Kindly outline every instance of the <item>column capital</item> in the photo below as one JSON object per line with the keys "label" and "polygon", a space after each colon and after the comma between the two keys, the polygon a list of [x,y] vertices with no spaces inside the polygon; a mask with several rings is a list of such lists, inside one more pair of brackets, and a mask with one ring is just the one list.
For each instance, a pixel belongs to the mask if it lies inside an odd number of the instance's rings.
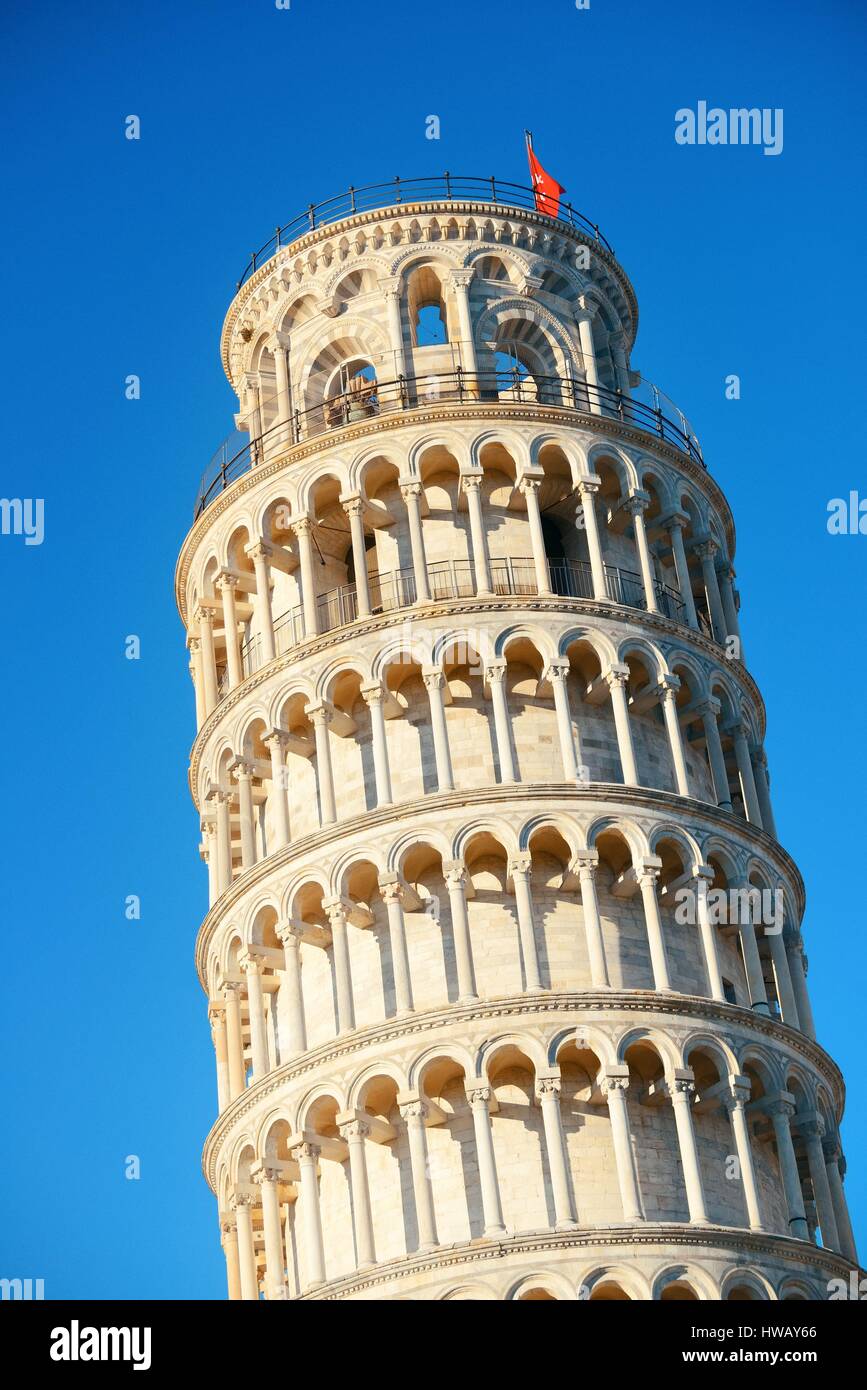
{"label": "column capital", "polygon": [[378,279],[378,286],[382,294],[387,298],[399,298],[401,289],[401,281],[400,276],[383,276]]}
{"label": "column capital", "polygon": [[397,903],[402,905],[402,901],[405,891],[405,885],[396,873],[380,875],[377,880],[382,900],[387,906],[391,903]]}
{"label": "column capital", "polygon": [[594,474],[590,474],[579,477],[576,484],[576,489],[582,497],[586,495],[591,496],[598,492],[601,486],[602,481],[600,476]]}
{"label": "column capital", "polygon": [[301,943],[303,933],[300,927],[291,919],[286,919],[275,923],[275,933],[283,944],[284,949],[297,950]]}
{"label": "column capital", "polygon": [[538,492],[543,479],[535,476],[530,475],[525,472],[518,480],[517,484],[518,488],[522,495],[526,495],[531,492]]}
{"label": "column capital", "polygon": [[360,692],[367,705],[382,704],[386,697],[386,693],[381,684],[376,683],[360,686]]}
{"label": "column capital", "polygon": [[586,849],[576,853],[570,863],[570,871],[579,873],[579,877],[593,877],[599,863],[599,855],[597,849]]}
{"label": "column capital", "polygon": [[560,681],[564,681],[568,678],[571,668],[568,658],[564,657],[550,661],[543,672],[543,679]]}
{"label": "column capital", "polygon": [[420,480],[415,478],[398,480],[399,488],[402,496],[405,501],[412,497],[419,498],[422,492],[422,484]]}
{"label": "column capital", "polygon": [[254,562],[258,560],[269,559],[274,552],[274,546],[263,538],[258,538],[244,547],[245,554]]}
{"label": "column capital", "polygon": [[634,489],[622,504],[624,508],[630,515],[643,514],[647,509],[652,501],[649,493],[641,489]]}
{"label": "column capital", "polygon": [[239,576],[230,572],[222,569],[218,574],[215,580],[215,586],[222,591],[235,589],[239,581]]}
{"label": "column capital", "polygon": [[512,877],[516,874],[521,875],[529,875],[531,870],[531,856],[529,852],[511,856],[508,860],[507,870],[510,877]]}
{"label": "column capital", "polygon": [[242,1207],[253,1207],[255,1200],[253,1193],[241,1191],[233,1193],[229,1200],[230,1209],[236,1212]]}
{"label": "column capital", "polygon": [[658,518],[658,524],[662,527],[666,528],[670,531],[677,530],[682,530],[685,526],[689,524],[690,519],[688,515],[680,510],[675,509]]}
{"label": "column capital", "polygon": [[339,1132],[342,1138],[348,1142],[365,1140],[370,1135],[371,1131],[370,1126],[361,1119],[354,1118],[339,1125]]}
{"label": "column capital", "polygon": [[762,1108],[772,1117],[781,1116],[789,1120],[796,1114],[796,1105],[794,1097],[790,1093],[782,1092],[768,1097]]}
{"label": "column capital", "polygon": [[696,1092],[696,1083],[692,1076],[682,1076],[676,1076],[666,1082],[672,1101],[677,1097],[689,1098]]}
{"label": "column capital", "polygon": [[665,673],[660,678],[657,684],[657,688],[660,694],[660,698],[675,698],[681,687],[681,680],[674,674]]}
{"label": "column capital", "polygon": [[295,1162],[310,1161],[315,1162],[319,1159],[321,1152],[321,1147],[315,1143],[304,1141],[294,1146],[291,1150],[291,1156]]}
{"label": "column capital", "polygon": [[290,737],[288,731],[275,727],[271,727],[265,731],[261,740],[268,748],[273,743],[284,749]]}
{"label": "column capital", "polygon": [[443,671],[438,667],[422,667],[422,677],[426,687],[429,691],[434,690],[441,689],[445,682],[445,676]]}
{"label": "column capital", "polygon": [[469,1082],[465,1086],[465,1091],[468,1102],[472,1108],[484,1106],[486,1109],[491,1097],[491,1088],[489,1084],[480,1082],[477,1080]]}
{"label": "column capital", "polygon": [[406,1101],[397,1105],[402,1119],[406,1121],[413,1119],[424,1121],[429,1112],[427,1104],[420,1098]]}
{"label": "column capital", "polygon": [[241,971],[247,976],[256,975],[261,976],[264,968],[263,962],[254,956],[248,951],[243,951],[238,958],[238,964]]}
{"label": "column capital", "polygon": [[717,720],[721,711],[721,703],[719,699],[713,696],[709,696],[693,705],[694,712],[700,716],[711,715]]}
{"label": "column capital", "polygon": [[450,285],[454,287],[467,287],[471,284],[475,277],[475,270],[473,266],[450,269],[445,278]]}
{"label": "column capital", "polygon": [[628,1065],[620,1064],[603,1069],[599,1074],[597,1080],[600,1090],[606,1094],[615,1091],[626,1091],[629,1086],[629,1076]]}
{"label": "column capital", "polygon": [[448,887],[465,887],[468,875],[465,864],[460,860],[443,861],[442,866],[444,879]]}
{"label": "column capital", "polygon": [[625,686],[629,678],[630,674],[628,666],[623,664],[613,663],[604,674],[604,679],[609,688],[613,689],[615,685]]}
{"label": "column capital", "polygon": [[712,537],[701,537],[694,541],[691,548],[696,555],[703,561],[713,561],[719,550],[718,544]]}
{"label": "column capital", "polygon": [[366,504],[360,493],[355,493],[340,496],[339,500],[342,508],[348,516],[363,516]]}
{"label": "column capital", "polygon": [[483,478],[483,470],[479,469],[478,471],[470,472],[460,471],[460,483],[462,491],[467,493],[472,492],[479,492]]}
{"label": "column capital", "polygon": [[247,759],[241,755],[237,755],[229,764],[228,770],[232,773],[236,780],[240,781],[244,778],[253,778],[255,771],[253,764]]}
{"label": "column capital", "polygon": [[303,534],[309,534],[314,524],[314,520],[309,514],[305,513],[300,515],[296,518],[290,520],[289,527],[297,537]]}
{"label": "column capital", "polygon": [[835,1134],[825,1136],[822,1141],[823,1156],[826,1164],[835,1163],[839,1165],[842,1159],[842,1152],[839,1137]]}
{"label": "column capital", "polygon": [[326,726],[333,721],[334,714],[332,706],[323,700],[306,706],[304,712],[314,725]]}
{"label": "column capital", "polygon": [[638,856],[633,862],[633,867],[640,886],[655,885],[660,876],[662,868],[662,859],[657,855]]}
{"label": "column capital", "polygon": [[746,1076],[738,1074],[730,1074],[727,1079],[729,1090],[723,1092],[721,1097],[724,1105],[729,1109],[739,1106],[745,1106],[751,1098],[752,1090],[750,1079]]}
{"label": "column capital", "polygon": [[484,669],[486,681],[502,682],[505,678],[507,670],[507,663],[505,659],[499,659],[486,664]]}
{"label": "column capital", "polygon": [[535,1093],[540,1102],[545,1097],[552,1097],[559,1098],[561,1094],[562,1084],[560,1076],[548,1075],[543,1076],[538,1076],[536,1080]]}
{"label": "column capital", "polygon": [[214,610],[208,607],[199,605],[194,611],[193,616],[194,621],[200,626],[203,624],[212,627],[215,619]]}
{"label": "column capital", "polygon": [[267,1184],[272,1183],[279,1183],[283,1178],[283,1174],[279,1168],[268,1165],[266,1160],[264,1161],[251,1172],[251,1176],[252,1182],[261,1188]]}

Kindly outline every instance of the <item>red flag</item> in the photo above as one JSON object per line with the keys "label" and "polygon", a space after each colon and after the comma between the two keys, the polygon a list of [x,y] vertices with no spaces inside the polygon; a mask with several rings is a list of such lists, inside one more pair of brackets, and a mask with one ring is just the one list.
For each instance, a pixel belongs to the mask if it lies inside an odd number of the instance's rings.
{"label": "red flag", "polygon": [[525,132],[531,180],[537,211],[544,213],[556,218],[558,216],[560,195],[566,192],[565,188],[543,169],[534,153],[531,132]]}

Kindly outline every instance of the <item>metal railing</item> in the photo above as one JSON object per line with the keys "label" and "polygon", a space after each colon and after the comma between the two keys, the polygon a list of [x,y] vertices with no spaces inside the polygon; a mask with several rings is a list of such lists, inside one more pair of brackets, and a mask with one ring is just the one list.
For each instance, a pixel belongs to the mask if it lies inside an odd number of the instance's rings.
{"label": "metal railing", "polygon": [[[493,176],[459,176],[446,173],[425,178],[395,179],[348,189],[316,204],[312,204],[280,227],[259,249],[253,252],[237,284],[238,291],[249,277],[280,249],[318,227],[333,224],[358,213],[380,208],[384,210],[403,203],[466,201],[537,211],[536,194],[531,187],[498,179]],[[613,248],[599,230],[598,225],[576,210],[570,203],[560,201],[555,221],[587,234],[613,254]]]}
{"label": "metal railing", "polygon": [[459,368],[452,372],[432,374],[422,377],[400,377],[390,382],[373,382],[361,398],[357,386],[304,411],[294,411],[288,420],[280,421],[238,447],[228,440],[214,456],[201,480],[195,508],[196,519],[214,499],[234,481],[259,464],[269,462],[294,445],[350,423],[372,417],[451,402],[500,406],[504,404],[540,404],[618,420],[667,442],[706,468],[696,436],[654,407],[619,391],[571,378],[552,376],[522,377],[513,372],[468,373]]}
{"label": "metal railing", "polygon": [[[411,568],[384,573],[373,573],[367,578],[373,615],[413,606],[417,596],[416,580]],[[426,570],[432,602],[475,597],[475,577],[471,560],[446,560],[429,563]],[[534,561],[529,557],[496,557],[489,560],[493,592],[500,596],[534,596],[538,594]],[[549,585],[555,595],[577,599],[594,599],[591,565],[587,562],[561,558],[548,560]],[[335,587],[317,598],[318,633],[325,633],[355,621],[359,615],[357,585],[353,583]],[[607,597],[613,602],[638,610],[648,608],[641,575],[609,564],[604,566]],[[302,605],[286,611],[274,621],[275,648],[278,655],[284,654],[307,637]],[[655,595],[659,612],[678,623],[686,623],[685,606],[678,591],[656,580]],[[242,675],[251,676],[263,663],[262,641],[258,634],[246,638],[241,647]],[[221,696],[228,692],[228,670],[218,669],[218,689]]]}

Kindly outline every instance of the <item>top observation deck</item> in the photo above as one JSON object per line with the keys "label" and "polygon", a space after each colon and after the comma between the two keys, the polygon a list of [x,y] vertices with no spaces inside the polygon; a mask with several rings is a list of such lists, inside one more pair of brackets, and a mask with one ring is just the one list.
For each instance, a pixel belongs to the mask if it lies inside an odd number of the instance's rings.
{"label": "top observation deck", "polygon": [[423,203],[466,202],[490,204],[492,208],[514,208],[538,213],[565,227],[590,237],[614,257],[613,248],[600,231],[599,226],[567,202],[560,201],[556,217],[537,208],[535,192],[532,188],[489,176],[457,176],[446,173],[429,177],[405,179],[397,177],[389,181],[350,188],[316,204],[309,204],[307,208],[283,225],[257,250],[253,252],[236,285],[236,291],[240,290],[246,281],[281,249],[306,234],[323,226],[334,224],[360,213],[407,203]]}

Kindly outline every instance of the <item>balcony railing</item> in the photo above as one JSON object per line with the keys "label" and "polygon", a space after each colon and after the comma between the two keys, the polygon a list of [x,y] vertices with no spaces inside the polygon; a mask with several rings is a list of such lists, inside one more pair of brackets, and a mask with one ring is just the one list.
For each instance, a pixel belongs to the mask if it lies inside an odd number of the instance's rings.
{"label": "balcony railing", "polygon": [[[368,576],[372,613],[376,614],[409,607],[415,603],[417,592],[413,570],[403,569],[381,574],[376,572]],[[465,560],[445,560],[427,565],[428,584],[433,601],[472,598],[476,592],[472,562]],[[493,593],[503,596],[529,596],[538,594],[533,558],[500,558],[490,560]],[[577,599],[594,599],[591,567],[588,562],[563,559],[548,560],[549,583],[555,595]],[[357,585],[350,584],[331,589],[316,601],[320,634],[354,622],[358,616]],[[613,602],[636,609],[647,609],[642,576],[612,565],[604,565],[607,596]],[[293,607],[274,621],[276,654],[284,654],[307,637],[302,606]],[[685,623],[685,606],[678,591],[655,580],[655,596],[660,613],[678,623]],[[247,638],[240,648],[243,676],[252,675],[262,664],[262,641],[258,635]],[[221,669],[217,676],[221,696],[228,691],[228,672]]]}
{"label": "balcony railing", "polygon": [[388,382],[372,382],[364,388],[355,387],[305,411],[294,411],[288,421],[281,421],[237,448],[238,432],[217,451],[201,481],[195,509],[196,518],[231,483],[259,464],[278,457],[281,452],[302,441],[367,418],[456,401],[473,405],[538,404],[620,420],[670,444],[705,468],[701,448],[682,414],[678,423],[655,407],[615,390],[570,378],[554,376],[521,376],[514,372],[466,373],[459,368],[453,372],[399,378]]}
{"label": "balcony railing", "polygon": [[[350,188],[317,204],[312,204],[281,227],[252,255],[237,284],[237,289],[281,248],[318,227],[332,224],[365,211],[388,208],[403,203],[465,201],[537,211],[535,191],[530,187],[484,176],[455,176],[447,173],[427,178],[396,179],[386,182]],[[567,203],[560,201],[556,221],[589,236],[613,254],[613,249],[594,223]]]}

